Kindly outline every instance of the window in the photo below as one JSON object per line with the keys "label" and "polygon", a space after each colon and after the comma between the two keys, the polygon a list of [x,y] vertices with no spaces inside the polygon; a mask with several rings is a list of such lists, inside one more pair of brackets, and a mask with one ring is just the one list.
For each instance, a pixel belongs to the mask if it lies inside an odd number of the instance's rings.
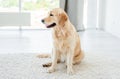
{"label": "window", "polygon": [[[43,29],[45,28],[43,24],[42,25],[41,20],[45,15],[46,17],[47,12],[52,9],[55,8],[59,7],[59,0],[0,0],[0,12],[24,12],[22,13],[26,12],[29,12],[31,16],[31,26],[21,26],[22,29]],[[20,27],[12,26],[14,27],[10,26],[9,26],[9,30],[11,28],[18,28]],[[2,27],[3,28],[8,28],[8,27],[4,27],[6,26]]]}

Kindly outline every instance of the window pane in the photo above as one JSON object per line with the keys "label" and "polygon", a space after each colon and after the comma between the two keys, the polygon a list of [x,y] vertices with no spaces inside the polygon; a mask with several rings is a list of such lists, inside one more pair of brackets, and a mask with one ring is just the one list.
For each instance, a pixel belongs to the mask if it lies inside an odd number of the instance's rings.
{"label": "window pane", "polygon": [[25,11],[29,11],[40,10],[42,8],[48,9],[48,10],[59,7],[59,0],[23,0],[22,3],[22,10]]}
{"label": "window pane", "polygon": [[19,0],[0,0],[0,12],[18,12],[19,10],[19,6],[18,8],[19,4]]}

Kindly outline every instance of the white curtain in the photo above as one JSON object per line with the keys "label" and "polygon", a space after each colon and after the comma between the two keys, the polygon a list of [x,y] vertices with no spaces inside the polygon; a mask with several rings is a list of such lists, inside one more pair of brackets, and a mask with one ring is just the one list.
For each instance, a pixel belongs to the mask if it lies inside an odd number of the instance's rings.
{"label": "white curtain", "polygon": [[71,22],[73,23],[77,31],[79,31],[84,30],[83,19],[83,14],[84,10],[83,12],[84,8],[84,0],[60,0],[60,7],[64,9],[67,13]]}

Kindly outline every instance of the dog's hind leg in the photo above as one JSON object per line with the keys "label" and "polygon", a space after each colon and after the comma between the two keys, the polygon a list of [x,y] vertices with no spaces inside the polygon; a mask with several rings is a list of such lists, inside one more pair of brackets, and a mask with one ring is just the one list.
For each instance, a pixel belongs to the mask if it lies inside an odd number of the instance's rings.
{"label": "dog's hind leg", "polygon": [[82,50],[78,55],[73,58],[73,65],[78,64],[81,62],[84,57],[84,54]]}
{"label": "dog's hind leg", "polygon": [[[52,64],[52,62],[50,62],[45,64],[41,65],[44,67],[50,67]],[[58,59],[57,62],[58,63],[60,63],[62,61]]]}
{"label": "dog's hind leg", "polygon": [[[47,54],[40,54],[36,56],[39,58],[51,58],[51,54],[49,53],[45,53]],[[44,67],[50,67],[52,64],[52,62],[49,62],[41,65]],[[61,61],[61,57],[60,52],[58,58],[57,63],[60,63]]]}

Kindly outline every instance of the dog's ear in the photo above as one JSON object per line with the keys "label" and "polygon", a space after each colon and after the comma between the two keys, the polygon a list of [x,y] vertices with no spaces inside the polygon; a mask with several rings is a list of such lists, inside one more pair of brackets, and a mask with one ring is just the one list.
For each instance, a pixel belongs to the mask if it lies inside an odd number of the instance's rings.
{"label": "dog's ear", "polygon": [[67,21],[68,17],[66,13],[63,13],[59,14],[60,19],[59,22],[60,25],[64,26],[65,22]]}

